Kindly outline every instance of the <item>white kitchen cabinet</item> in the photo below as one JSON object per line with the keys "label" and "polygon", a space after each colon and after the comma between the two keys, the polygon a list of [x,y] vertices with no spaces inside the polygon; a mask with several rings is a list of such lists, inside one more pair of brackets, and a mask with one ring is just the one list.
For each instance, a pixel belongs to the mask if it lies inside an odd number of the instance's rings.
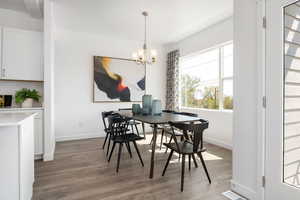
{"label": "white kitchen cabinet", "polygon": [[38,158],[39,157],[44,153],[43,147],[44,147],[43,143],[44,139],[43,128],[43,110],[42,112],[41,110],[37,112],[37,114],[34,119],[34,144],[35,154]]}
{"label": "white kitchen cabinet", "polygon": [[33,125],[34,121],[33,114],[17,113],[0,113],[0,157],[1,161],[0,168],[0,200],[31,200],[32,198],[34,178],[34,154],[33,141],[34,143],[33,134],[34,130]]}
{"label": "white kitchen cabinet", "polygon": [[44,129],[43,120],[43,112],[42,108],[25,108],[27,109],[21,108],[8,108],[6,109],[0,109],[0,114],[3,113],[26,113],[30,112],[32,113],[36,113],[36,115],[34,117],[34,150],[35,158],[38,159],[42,158],[42,157],[44,153],[44,134],[43,127]]}
{"label": "white kitchen cabinet", "polygon": [[41,32],[24,30],[11,28],[2,27],[2,68],[1,79],[18,80],[22,80],[43,81],[43,35]]}

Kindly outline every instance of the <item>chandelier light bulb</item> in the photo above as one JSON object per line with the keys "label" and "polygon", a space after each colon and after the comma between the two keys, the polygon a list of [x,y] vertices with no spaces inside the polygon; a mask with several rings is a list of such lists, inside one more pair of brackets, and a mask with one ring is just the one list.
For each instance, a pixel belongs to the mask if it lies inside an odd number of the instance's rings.
{"label": "chandelier light bulb", "polygon": [[132,54],[132,58],[135,60],[137,60],[138,56],[139,55],[135,52],[133,53]]}

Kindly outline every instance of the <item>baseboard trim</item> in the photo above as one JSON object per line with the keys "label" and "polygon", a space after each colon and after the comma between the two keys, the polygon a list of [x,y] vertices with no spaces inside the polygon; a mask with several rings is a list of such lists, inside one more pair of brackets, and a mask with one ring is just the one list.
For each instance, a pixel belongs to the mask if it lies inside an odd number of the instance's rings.
{"label": "baseboard trim", "polygon": [[56,142],[68,141],[77,140],[88,139],[93,138],[97,138],[104,137],[104,135],[103,134],[95,133],[90,133],[88,134],[82,134],[74,135],[66,136],[56,137]]}
{"label": "baseboard trim", "polygon": [[218,139],[208,137],[204,137],[204,142],[205,142],[218,146],[222,147],[229,150],[232,150],[232,144],[230,144],[223,142]]}
{"label": "baseboard trim", "polygon": [[246,198],[251,200],[255,200],[257,195],[255,191],[241,184],[240,184],[233,180],[229,181],[231,182],[231,190],[236,193]]}
{"label": "baseboard trim", "polygon": [[43,161],[47,162],[48,161],[53,161],[54,159],[55,147],[55,145],[50,153],[44,153],[43,157]]}

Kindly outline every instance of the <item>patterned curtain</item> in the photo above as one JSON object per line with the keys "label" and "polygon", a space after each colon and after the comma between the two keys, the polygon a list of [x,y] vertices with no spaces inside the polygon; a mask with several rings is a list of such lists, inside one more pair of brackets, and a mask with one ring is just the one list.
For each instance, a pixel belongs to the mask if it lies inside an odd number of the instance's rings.
{"label": "patterned curtain", "polygon": [[180,55],[179,50],[175,50],[169,53],[168,52],[167,61],[167,82],[166,101],[166,109],[169,110],[175,110],[175,111],[179,110],[179,59]]}

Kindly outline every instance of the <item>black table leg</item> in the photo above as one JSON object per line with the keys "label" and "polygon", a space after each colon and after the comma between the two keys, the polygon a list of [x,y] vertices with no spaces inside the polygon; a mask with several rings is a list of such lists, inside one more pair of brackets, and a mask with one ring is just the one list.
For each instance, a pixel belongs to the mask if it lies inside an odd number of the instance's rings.
{"label": "black table leg", "polygon": [[157,124],[153,124],[153,137],[152,148],[151,157],[150,170],[150,174],[149,178],[152,179],[153,177],[154,172],[154,168],[155,152],[156,145],[157,135]]}

